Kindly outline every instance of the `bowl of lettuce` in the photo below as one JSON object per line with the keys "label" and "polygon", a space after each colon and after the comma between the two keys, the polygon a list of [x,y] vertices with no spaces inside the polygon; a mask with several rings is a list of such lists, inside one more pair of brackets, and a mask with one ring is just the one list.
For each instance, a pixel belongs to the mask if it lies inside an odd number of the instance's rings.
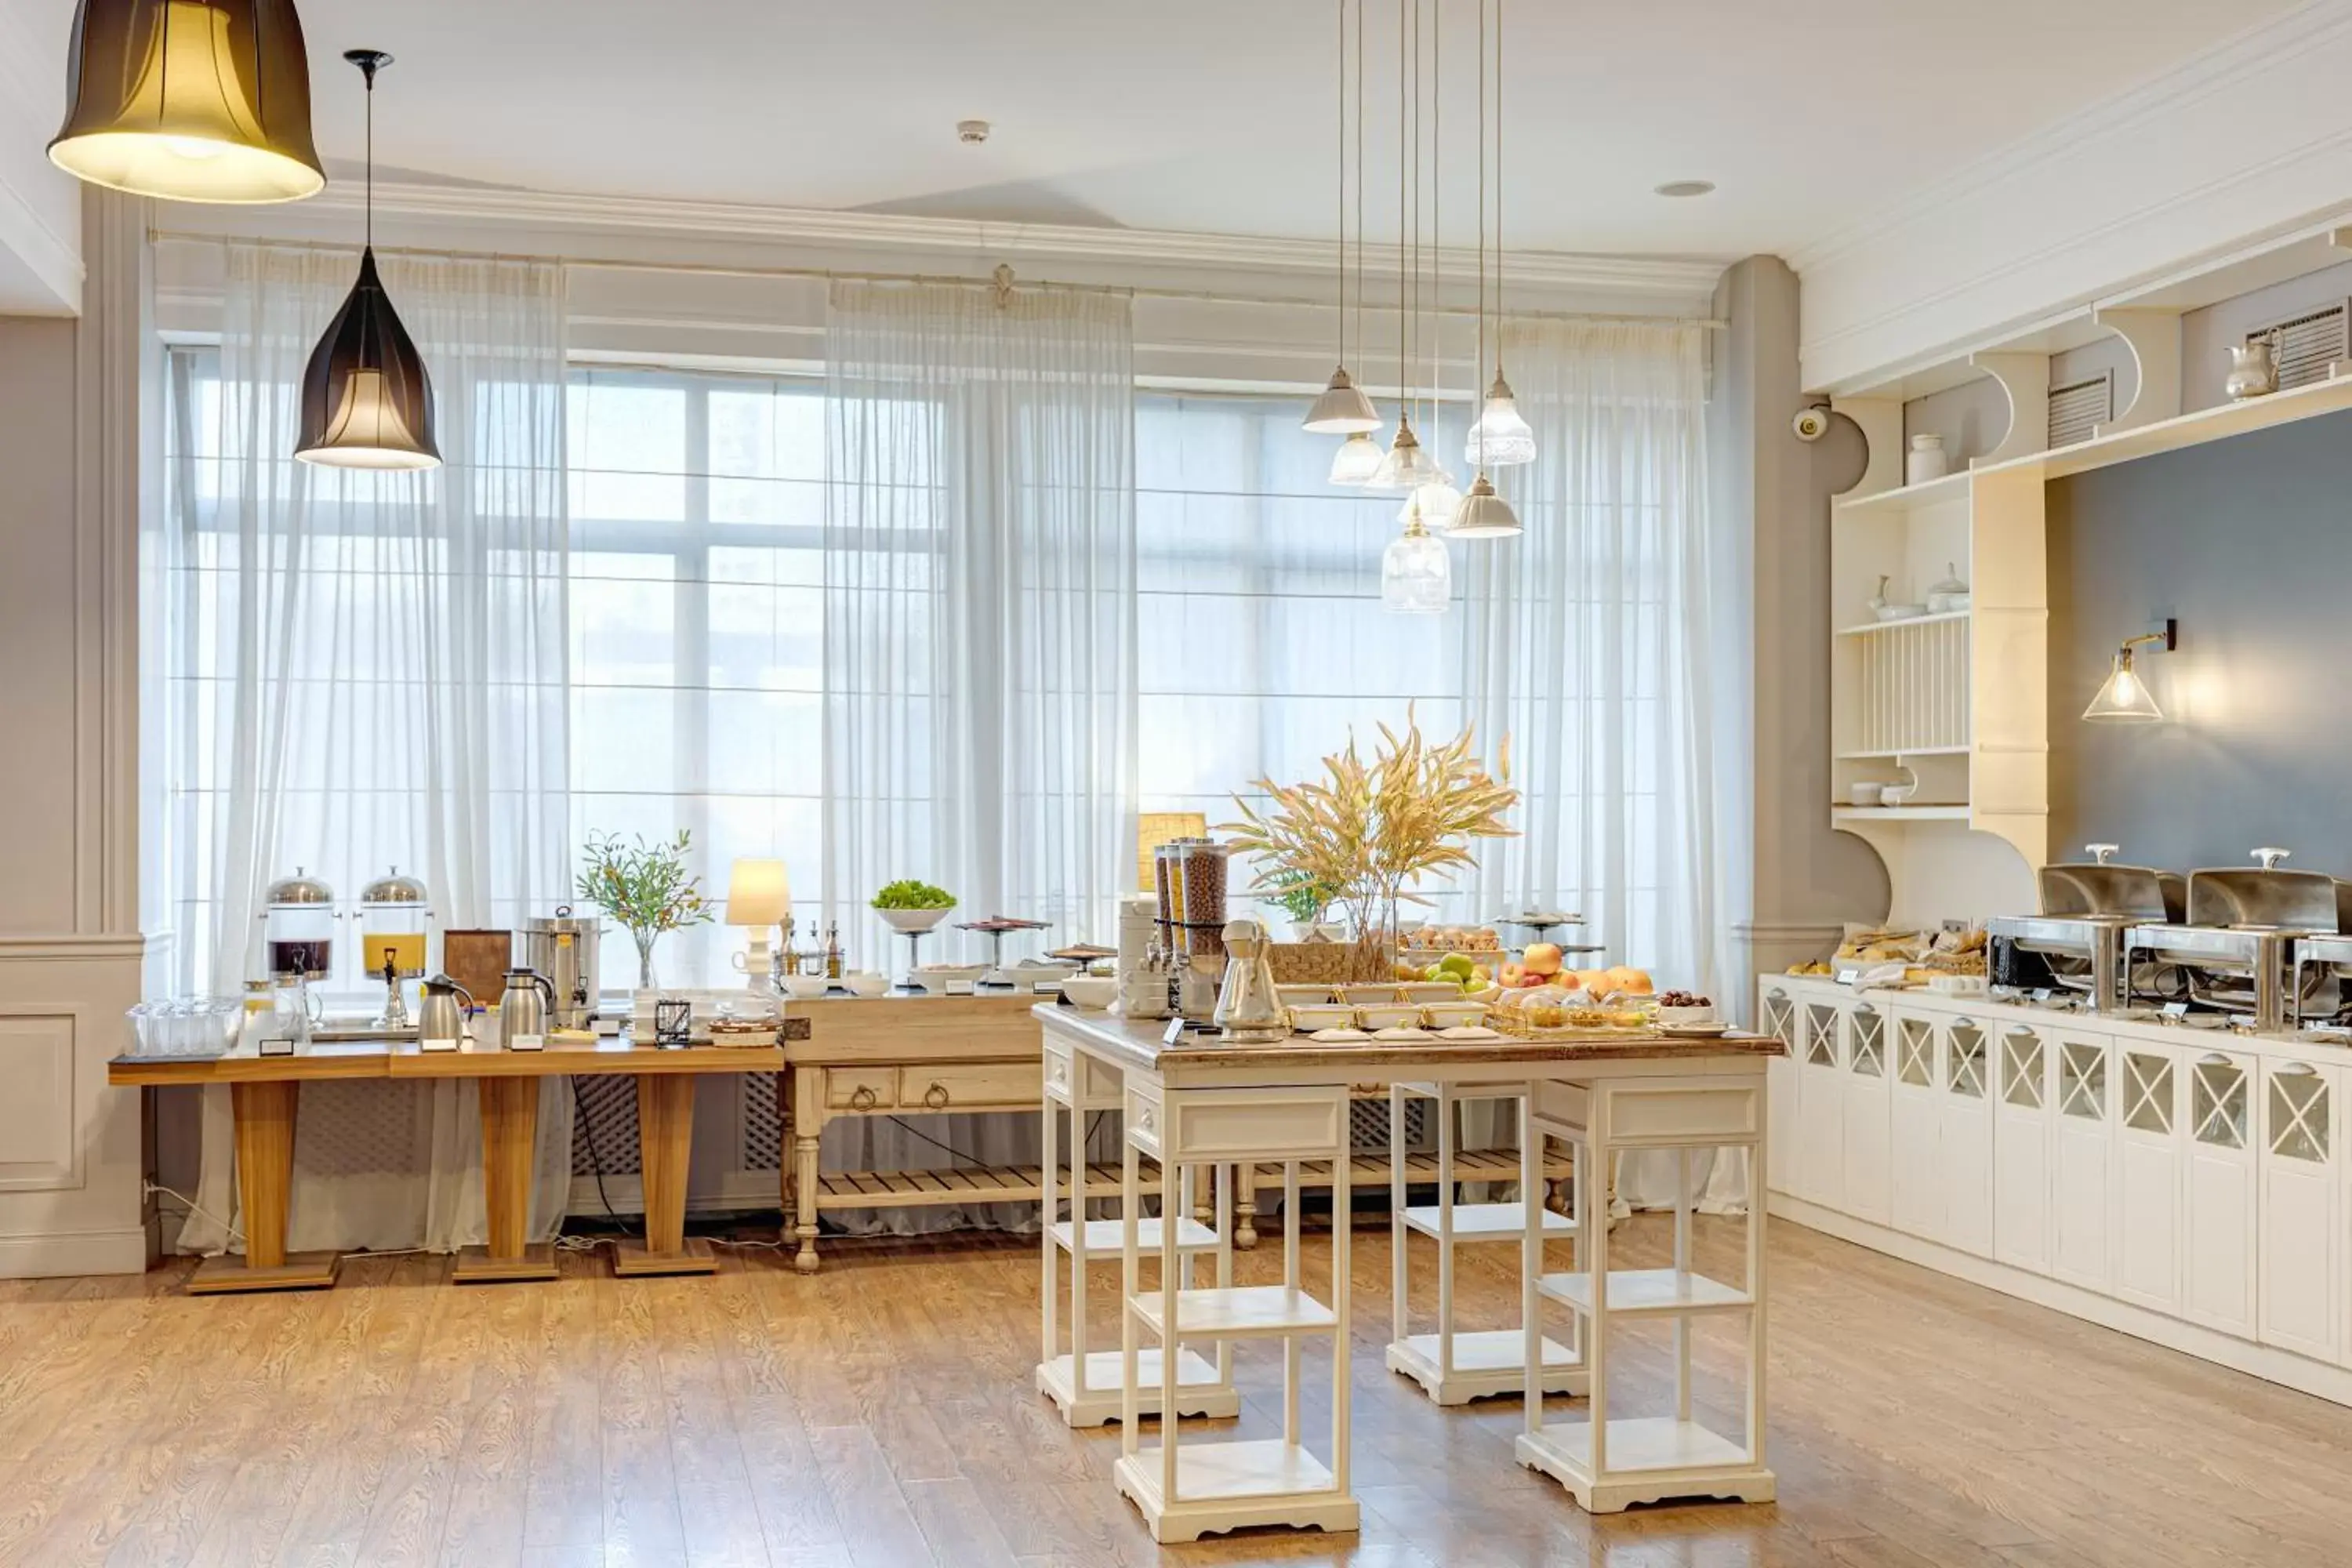
{"label": "bowl of lettuce", "polygon": [[875,895],[870,904],[894,930],[903,932],[927,931],[936,927],[955,906],[954,897],[939,887],[916,879],[899,879],[886,886]]}

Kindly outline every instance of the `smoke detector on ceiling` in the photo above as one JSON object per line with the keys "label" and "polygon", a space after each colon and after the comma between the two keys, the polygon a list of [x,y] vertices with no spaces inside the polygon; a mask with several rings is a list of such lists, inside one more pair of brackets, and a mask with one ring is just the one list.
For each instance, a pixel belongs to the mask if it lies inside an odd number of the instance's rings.
{"label": "smoke detector on ceiling", "polygon": [[957,127],[958,135],[961,142],[971,144],[984,143],[989,138],[992,128],[990,122],[983,120],[972,119],[959,121]]}

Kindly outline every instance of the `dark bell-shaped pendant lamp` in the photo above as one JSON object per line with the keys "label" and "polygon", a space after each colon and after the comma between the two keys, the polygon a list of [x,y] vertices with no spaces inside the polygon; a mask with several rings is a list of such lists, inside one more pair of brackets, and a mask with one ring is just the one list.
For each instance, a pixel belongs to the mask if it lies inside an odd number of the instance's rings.
{"label": "dark bell-shaped pendant lamp", "polygon": [[52,162],[81,180],[141,195],[213,204],[267,204],[298,200],[317,194],[326,181],[312,142],[307,55],[293,0],[79,0],[70,38],[68,114],[47,150]]}
{"label": "dark bell-shaped pendant lamp", "polygon": [[311,353],[303,375],[300,437],[295,457],[316,465],[373,470],[420,470],[441,466],[435,433],[434,398],[426,366],[383,288],[373,250],[373,96],[376,73],[392,61],[388,53],[355,48],[344,56],[364,74],[368,92],[366,241],[354,287]]}

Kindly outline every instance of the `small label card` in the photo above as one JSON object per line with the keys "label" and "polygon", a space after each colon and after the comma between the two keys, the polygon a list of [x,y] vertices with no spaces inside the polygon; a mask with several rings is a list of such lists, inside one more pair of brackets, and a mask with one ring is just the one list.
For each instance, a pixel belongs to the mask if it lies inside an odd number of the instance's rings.
{"label": "small label card", "polygon": [[2053,992],[2051,988],[2044,987],[2036,989],[2031,994],[2032,1000],[2038,1004],[2047,1004],[2053,999]]}
{"label": "small label card", "polygon": [[545,1034],[519,1034],[509,1037],[506,1041],[507,1048],[513,1051],[542,1051],[545,1044]]}
{"label": "small label card", "polygon": [[420,1050],[426,1053],[444,1052],[454,1052],[459,1049],[460,1042],[457,1038],[446,1037],[421,1037],[419,1043]]}
{"label": "small label card", "polygon": [[257,1040],[257,1054],[262,1058],[279,1057],[293,1057],[296,1053],[296,1044],[291,1037],[263,1037]]}
{"label": "small label card", "polygon": [[1032,983],[1031,987],[1033,994],[1044,995],[1058,995],[1061,990],[1062,981],[1057,978],[1050,980],[1039,980]]}
{"label": "small label card", "polygon": [[2176,1020],[2185,1018],[2189,1013],[2189,1003],[2175,1001],[2164,1004],[2160,1009],[2161,1016],[2168,1020]]}
{"label": "small label card", "polygon": [[1180,1016],[1170,1020],[1163,1033],[1162,1043],[1166,1046],[1173,1046],[1180,1042],[1185,1032],[1186,1026],[1185,1020]]}
{"label": "small label card", "polygon": [[975,982],[971,980],[956,980],[952,979],[947,982],[944,994],[950,995],[973,995],[978,994]]}

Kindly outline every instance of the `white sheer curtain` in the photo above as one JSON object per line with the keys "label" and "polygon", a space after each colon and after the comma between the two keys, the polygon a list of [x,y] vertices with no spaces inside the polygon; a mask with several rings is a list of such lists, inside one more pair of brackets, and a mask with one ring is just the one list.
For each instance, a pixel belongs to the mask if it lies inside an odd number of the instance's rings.
{"label": "white sheer curtain", "polygon": [[[1003,914],[1051,921],[1048,941],[1105,940],[1114,898],[1133,878],[1136,681],[1134,409],[1131,317],[1127,298],[1100,291],[840,281],[832,286],[827,321],[827,461],[824,532],[824,860],[821,913],[901,964],[904,952],[866,907],[875,889],[894,879],[919,877],[956,894],[961,921]],[[883,1119],[851,1119],[828,1165],[914,1169],[950,1160],[945,1147],[991,1164],[1035,1158],[1034,1117],[926,1118],[919,1134]],[[888,1216],[893,1228],[967,1219],[1004,1226],[1034,1224],[1034,1210],[995,1205],[983,1213]],[[927,959],[985,956],[979,942],[950,929],[929,942]]]}
{"label": "white sheer curtain", "polygon": [[[1468,546],[1461,588],[1465,711],[1488,740],[1509,733],[1525,837],[1481,858],[1474,902],[1484,909],[1566,908],[1585,915],[1589,940],[1606,944],[1608,961],[1647,964],[1657,984],[1717,994],[1732,969],[1718,893],[1710,681],[1717,543],[1708,501],[1705,447],[1706,329],[1696,325],[1529,321],[1512,324],[1503,348],[1520,407],[1538,435],[1538,458],[1496,476],[1527,531],[1513,541]],[[1671,1161],[1627,1160],[1618,1173],[1618,1197],[1637,1206],[1674,1201]],[[1728,1161],[1706,1181],[1709,1205],[1735,1204],[1745,1192],[1744,1174]]]}
{"label": "white sheer curtain", "polygon": [[[425,880],[444,927],[509,927],[567,892],[565,381],[562,270],[550,264],[406,256],[383,258],[384,281],[434,375],[444,468],[425,474],[358,474],[294,462],[299,375],[311,345],[349,288],[357,258],[348,252],[230,244],[221,350],[211,405],[184,385],[174,498],[180,512],[174,691],[179,702],[185,983],[218,991],[258,973],[266,884],[299,865],[326,878],[346,901],[392,861]],[[481,1237],[478,1117],[471,1085],[397,1086],[313,1084],[301,1102],[290,1247],[450,1248]],[[218,1248],[236,1193],[226,1105],[207,1101],[200,1202],[183,1247]],[[568,1191],[571,1110],[566,1080],[547,1079],[531,1228],[551,1235]],[[358,983],[349,939],[337,956]]]}

